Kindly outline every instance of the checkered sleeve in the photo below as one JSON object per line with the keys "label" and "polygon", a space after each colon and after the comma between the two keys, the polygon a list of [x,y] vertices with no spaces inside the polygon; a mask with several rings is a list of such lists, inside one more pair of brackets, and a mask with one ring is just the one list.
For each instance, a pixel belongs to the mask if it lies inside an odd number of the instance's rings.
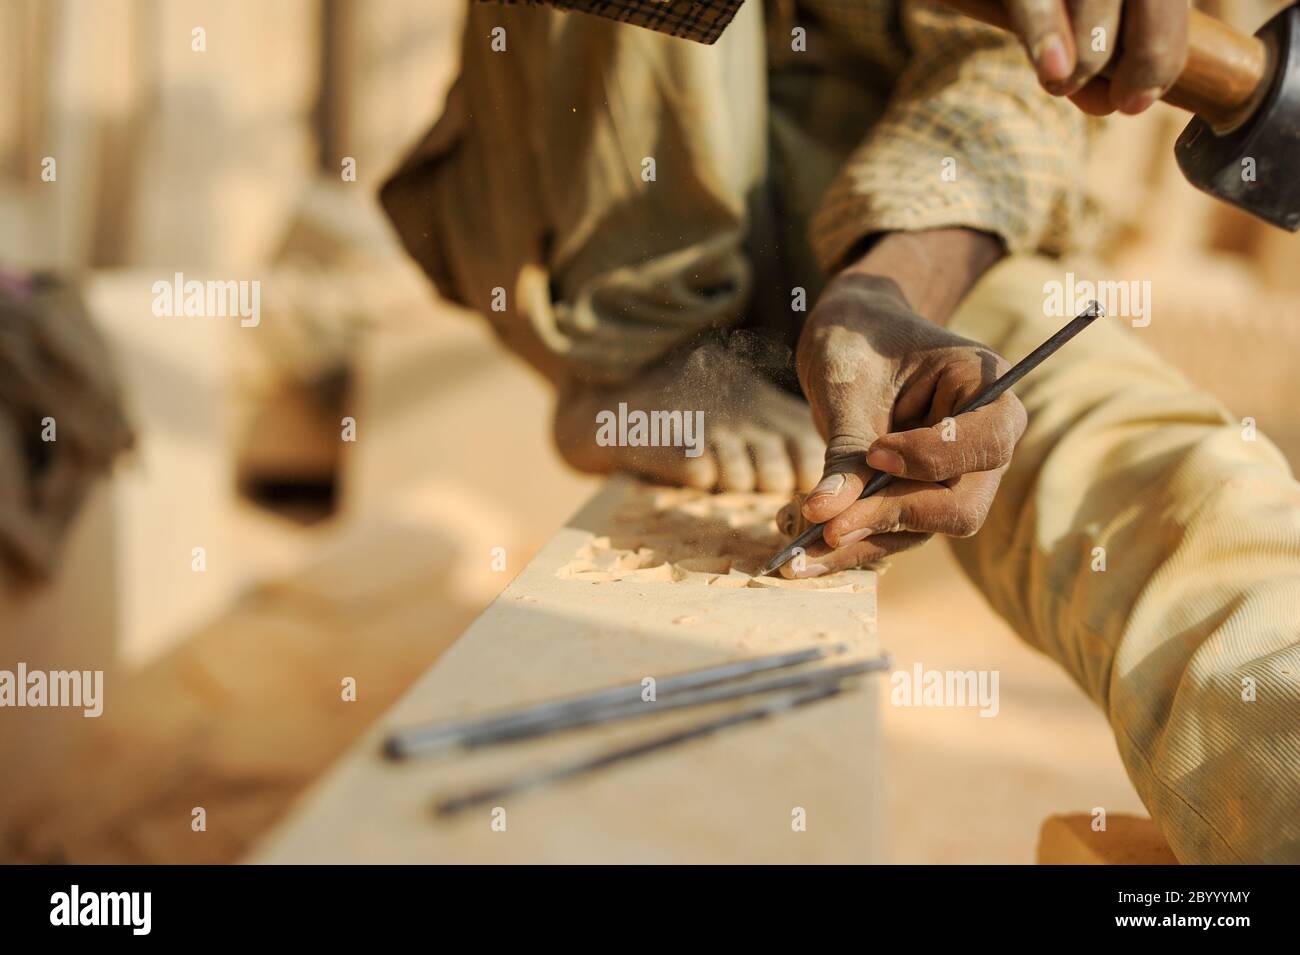
{"label": "checkered sleeve", "polygon": [[481,0],[481,2],[501,2],[513,4],[552,6],[559,9],[593,14],[708,44],[714,43],[735,15],[744,0]]}
{"label": "checkered sleeve", "polygon": [[1075,247],[1090,206],[1080,185],[1091,124],[1068,100],[1053,98],[1040,88],[1020,42],[1011,35],[963,17],[928,0],[902,0],[902,26],[911,54],[883,117],[849,159],[825,195],[811,225],[811,241],[823,269],[835,271],[864,238],[884,231],[916,231],[945,227],[966,227],[997,234],[1010,252],[1061,253]]}

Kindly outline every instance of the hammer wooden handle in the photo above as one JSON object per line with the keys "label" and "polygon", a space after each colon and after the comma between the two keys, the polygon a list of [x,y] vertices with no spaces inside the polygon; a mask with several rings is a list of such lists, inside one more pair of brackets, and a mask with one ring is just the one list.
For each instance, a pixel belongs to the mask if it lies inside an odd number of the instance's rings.
{"label": "hammer wooden handle", "polygon": [[[1186,65],[1173,85],[1161,98],[1166,102],[1197,114],[1216,129],[1232,127],[1249,116],[1268,87],[1272,67],[1268,49],[1259,38],[1242,34],[1217,20],[1192,8],[1189,23],[1189,53]],[[942,0],[946,5],[970,17],[1006,30],[1012,30],[1012,24],[1000,0]]]}

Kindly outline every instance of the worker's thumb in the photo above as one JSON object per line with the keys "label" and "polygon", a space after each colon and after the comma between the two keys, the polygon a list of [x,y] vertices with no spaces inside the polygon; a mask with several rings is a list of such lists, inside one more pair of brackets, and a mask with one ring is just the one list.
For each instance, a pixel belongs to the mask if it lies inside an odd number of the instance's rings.
{"label": "worker's thumb", "polygon": [[852,415],[832,415],[827,422],[827,448],[822,478],[809,494],[803,505],[803,516],[811,522],[824,523],[855,502],[872,473],[866,462],[867,451],[877,437],[876,429],[869,427],[864,414]]}

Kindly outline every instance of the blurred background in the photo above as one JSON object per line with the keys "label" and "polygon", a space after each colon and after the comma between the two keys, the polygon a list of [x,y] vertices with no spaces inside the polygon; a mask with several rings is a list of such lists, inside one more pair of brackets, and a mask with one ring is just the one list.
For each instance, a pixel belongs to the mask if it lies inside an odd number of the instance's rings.
{"label": "blurred background", "polygon": [[[440,654],[598,484],[563,467],[550,445],[551,391],[496,345],[478,318],[441,301],[399,249],[374,199],[383,178],[436,116],[456,68],[463,3],[445,0],[0,0],[0,269],[51,271],[77,284],[107,357],[82,359],[115,380],[135,443],[109,474],[86,475],[46,571],[0,561],[0,668],[105,670],[105,715],[89,721],[77,710],[0,710],[0,861],[220,862],[240,860],[292,803]],[[1031,862],[1038,825],[1047,814],[1072,810],[1141,811],[1100,713],[1053,663],[1021,645],[961,576],[942,543],[898,558],[880,585],[880,643],[897,658],[943,668],[1001,669],[1002,713],[990,721],[967,710],[886,708],[892,859],[902,862]],[[1107,277],[1151,279],[1154,322],[1136,333],[1278,443],[1294,464],[1300,456],[1293,355],[1300,353],[1298,241],[1200,196],[1180,179],[1171,152],[1185,115],[1160,107],[1109,126],[1087,169],[1110,223],[1094,269]],[[152,315],[153,283],[182,271],[187,279],[260,280],[262,320],[256,329],[222,318],[175,320]],[[1228,0],[1203,8],[1252,32],[1280,3]],[[13,484],[0,500],[0,532],[22,518]],[[357,679],[357,703],[338,706],[340,679]],[[207,809],[208,831],[191,832],[194,806]],[[506,548],[507,570],[492,570],[491,548]],[[346,418],[355,422],[355,441],[341,439]]]}

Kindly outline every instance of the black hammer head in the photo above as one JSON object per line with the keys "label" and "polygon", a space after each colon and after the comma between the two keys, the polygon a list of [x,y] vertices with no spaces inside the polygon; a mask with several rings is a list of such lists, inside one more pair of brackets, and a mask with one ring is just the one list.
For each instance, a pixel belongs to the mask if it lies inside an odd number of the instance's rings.
{"label": "black hammer head", "polygon": [[1300,5],[1292,5],[1273,18],[1256,33],[1275,50],[1276,71],[1270,89],[1252,116],[1239,127],[1218,136],[1204,120],[1196,116],[1181,134],[1175,146],[1175,157],[1186,178],[1196,187],[1266,221],[1291,231],[1300,230]]}

